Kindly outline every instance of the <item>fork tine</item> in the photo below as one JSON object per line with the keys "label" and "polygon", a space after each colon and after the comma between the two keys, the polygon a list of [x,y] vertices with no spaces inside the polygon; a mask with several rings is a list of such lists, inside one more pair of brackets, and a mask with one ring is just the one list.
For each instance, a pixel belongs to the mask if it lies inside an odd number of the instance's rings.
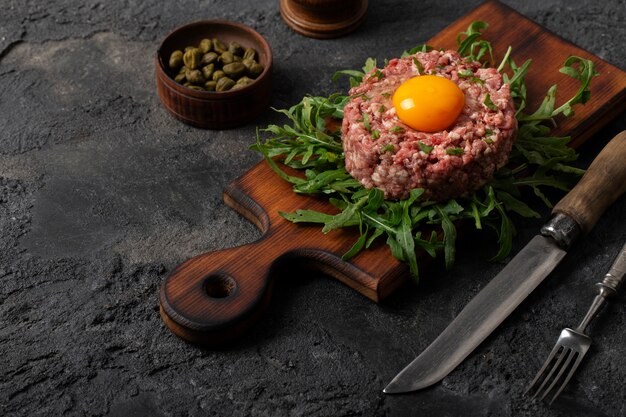
{"label": "fork tine", "polygon": [[[528,394],[533,388],[535,388],[541,377],[548,368],[548,367],[554,359],[561,347],[558,343],[552,350],[539,371],[524,393],[524,395]],[[534,395],[530,398],[534,398],[537,394],[539,390],[536,390]]]}
{"label": "fork tine", "polygon": [[576,356],[576,360],[575,361],[572,365],[568,374],[558,390],[552,398],[549,403],[551,405],[558,396],[563,390],[570,380],[577,369],[582,360],[583,356],[584,358],[585,353],[575,352]]}
{"label": "fork tine", "polygon": [[543,393],[541,399],[545,398],[545,393],[544,388],[549,381],[551,381],[554,374],[561,366],[561,364],[568,355],[568,351],[564,346],[559,346],[560,352],[555,362],[541,384],[532,398],[534,398],[539,394]]}
{"label": "fork tine", "polygon": [[[544,400],[545,398],[556,385],[559,381],[565,372],[568,368],[570,363],[571,363],[572,359],[576,357],[577,353],[571,349],[567,349],[564,353],[564,359],[561,364],[559,371],[543,394],[540,399]],[[552,401],[557,397],[555,396]]]}

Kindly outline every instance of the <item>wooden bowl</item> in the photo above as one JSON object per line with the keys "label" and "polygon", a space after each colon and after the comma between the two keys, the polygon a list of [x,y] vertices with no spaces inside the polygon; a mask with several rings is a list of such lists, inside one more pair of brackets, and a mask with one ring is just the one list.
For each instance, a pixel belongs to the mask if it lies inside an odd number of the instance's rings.
{"label": "wooden bowl", "polygon": [[365,19],[368,6],[368,0],[280,0],[280,10],[283,20],[295,31],[305,36],[322,39],[340,37],[356,29]]}
{"label": "wooden bowl", "polygon": [[[174,117],[188,124],[198,127],[212,129],[221,129],[235,127],[251,121],[264,111],[269,106],[272,83],[272,54],[270,46],[262,36],[251,28],[239,23],[220,20],[205,20],[185,25],[174,30],[163,40],[157,51],[155,58],[155,73],[158,96],[165,107]],[[182,50],[187,46],[195,46],[204,38],[217,38],[225,44],[235,41],[244,47],[251,47],[257,50],[258,62],[264,66],[264,71],[251,83],[245,87],[237,90],[220,92],[198,91],[186,87],[176,82],[173,78],[176,74],[170,70],[168,64],[171,53],[175,50]]]}

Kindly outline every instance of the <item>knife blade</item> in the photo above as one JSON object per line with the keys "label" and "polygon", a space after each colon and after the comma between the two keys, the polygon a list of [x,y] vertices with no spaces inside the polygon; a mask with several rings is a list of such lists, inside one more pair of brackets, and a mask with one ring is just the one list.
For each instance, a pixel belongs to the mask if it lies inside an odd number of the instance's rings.
{"label": "knife blade", "polygon": [[578,237],[589,232],[607,208],[626,191],[626,130],[613,138],[597,156],[579,182],[552,210],[553,217],[541,228],[541,234],[534,237],[466,306],[443,332],[416,358],[397,375],[382,392],[389,394],[403,393],[425,388],[440,381],[458,365],[503,322],[506,318],[550,273],[566,255],[567,250]]}

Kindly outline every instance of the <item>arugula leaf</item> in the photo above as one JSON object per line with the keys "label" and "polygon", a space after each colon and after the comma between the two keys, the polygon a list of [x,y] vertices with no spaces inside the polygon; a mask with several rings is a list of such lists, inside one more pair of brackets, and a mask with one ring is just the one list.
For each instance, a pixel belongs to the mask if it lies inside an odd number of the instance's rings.
{"label": "arugula leaf", "polygon": [[294,223],[321,223],[325,224],[331,220],[333,216],[323,213],[312,210],[304,210],[300,209],[293,213],[279,211],[279,215],[288,220]]}
{"label": "arugula leaf", "polygon": [[355,243],[341,258],[342,260],[346,261],[350,259],[360,252],[365,246],[367,241],[368,230],[366,225],[366,232],[361,233],[359,237]]}
{"label": "arugula leaf", "polygon": [[522,114],[518,117],[518,121],[524,122],[541,121],[550,121],[554,123],[553,118],[561,114],[567,117],[574,115],[573,105],[578,104],[584,104],[589,100],[590,96],[589,86],[593,77],[599,75],[592,61],[576,56],[569,56],[565,62],[563,67],[558,71],[580,81],[580,86],[576,94],[560,106],[555,109],[557,86],[553,85],[549,90],[541,105],[533,114],[529,115]]}
{"label": "arugula leaf", "polygon": [[404,51],[401,55],[402,59],[410,55],[413,55],[419,52],[428,52],[434,49],[432,46],[425,44],[421,44],[423,45],[418,45],[414,47],[407,51]]}
{"label": "arugula leaf", "polygon": [[457,37],[457,52],[461,55],[480,62],[483,57],[488,53],[489,55],[489,60],[483,63],[486,64],[493,61],[493,52],[491,44],[487,41],[479,38],[483,35],[481,31],[487,29],[489,25],[485,22],[479,21],[475,21],[470,24],[467,31],[460,33]]}
{"label": "arugula leaf", "polygon": [[436,210],[440,217],[439,219],[444,235],[444,253],[445,265],[446,269],[450,269],[453,266],[456,252],[456,248],[455,244],[457,235],[455,226],[445,210],[440,207],[436,207]]}

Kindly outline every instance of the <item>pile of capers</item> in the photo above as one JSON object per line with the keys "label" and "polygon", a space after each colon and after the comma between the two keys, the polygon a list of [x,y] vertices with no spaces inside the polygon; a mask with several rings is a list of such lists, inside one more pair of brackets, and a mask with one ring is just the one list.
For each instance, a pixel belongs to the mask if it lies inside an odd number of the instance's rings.
{"label": "pile of capers", "polygon": [[257,60],[257,53],[255,49],[242,47],[238,42],[234,41],[227,46],[218,39],[202,39],[197,47],[193,46],[185,47],[184,52],[176,49],[169,58],[169,68],[175,72],[175,81],[191,89],[202,91],[212,91],[219,92],[239,89],[248,85],[263,72],[264,68]]}

